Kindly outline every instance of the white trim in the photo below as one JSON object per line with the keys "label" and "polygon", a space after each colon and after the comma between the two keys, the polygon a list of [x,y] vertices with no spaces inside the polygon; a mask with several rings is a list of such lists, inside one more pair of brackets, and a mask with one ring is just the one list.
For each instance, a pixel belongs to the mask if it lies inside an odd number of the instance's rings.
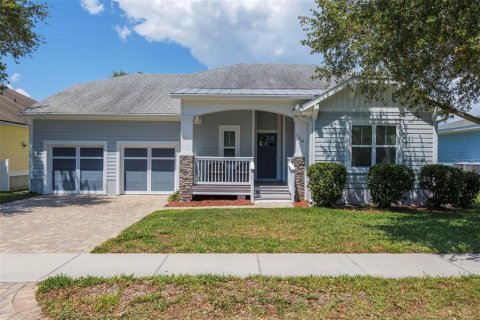
{"label": "white trim", "polygon": [[282,115],[282,128],[281,126],[282,134],[282,145],[281,164],[282,169],[281,179],[283,182],[286,181],[286,162],[288,161],[286,156],[285,141],[285,115]]}
{"label": "white trim", "polygon": [[227,131],[234,131],[235,133],[235,157],[240,157],[240,125],[219,125],[219,146],[218,153],[220,157],[224,157],[224,132]]}
{"label": "white trim", "polygon": [[252,157],[255,157],[255,152],[256,142],[255,133],[256,125],[255,127],[256,111],[254,110],[252,110],[252,145],[251,149],[252,153]]}
{"label": "white trim", "polygon": [[29,130],[29,191],[33,191],[32,189],[32,185],[31,185],[33,177],[33,122],[31,119],[27,119],[28,126]]}
{"label": "white trim", "polygon": [[432,144],[432,163],[434,164],[438,163],[438,133],[439,135],[438,128],[438,122],[434,122],[433,126],[432,127],[432,135],[433,139]]}
{"label": "white trim", "polygon": [[[107,141],[98,141],[68,140],[44,140],[43,145],[43,152],[44,152],[42,161],[47,174],[44,174],[44,193],[49,194],[98,194],[107,195]],[[99,191],[81,191],[79,182],[80,172],[80,148],[85,147],[95,147],[95,146],[103,148],[103,190]],[[75,158],[76,162],[76,191],[53,190],[52,185],[53,171],[52,173],[53,164],[53,158],[52,149],[55,147],[69,147],[77,149]]]}
{"label": "white trim", "polygon": [[64,113],[46,114],[24,113],[27,119],[40,119],[63,120],[93,120],[91,119],[100,120],[126,120],[141,121],[172,121],[176,122],[180,121],[180,114],[137,114],[74,114]]}
{"label": "white trim", "polygon": [[[178,190],[178,186],[179,164],[178,164],[180,144],[178,141],[117,141],[116,146],[117,161],[116,176],[116,187],[117,195],[124,194],[170,194],[176,190]],[[123,169],[124,163],[124,148],[147,148],[147,157],[137,158],[139,159],[147,159],[147,191],[125,191],[123,183],[124,181],[124,173]],[[174,180],[174,190],[156,191],[151,191],[151,159],[161,159],[159,158],[150,156],[152,148],[171,148],[175,149],[175,154],[174,158],[175,163]],[[167,158],[170,160],[173,158],[169,157]]]}

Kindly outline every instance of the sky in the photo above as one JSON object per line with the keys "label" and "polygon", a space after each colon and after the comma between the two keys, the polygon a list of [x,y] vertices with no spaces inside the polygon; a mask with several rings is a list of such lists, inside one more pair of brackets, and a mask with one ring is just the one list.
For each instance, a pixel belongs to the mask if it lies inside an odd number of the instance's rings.
{"label": "sky", "polygon": [[74,84],[107,78],[115,69],[130,72],[161,73],[191,73],[242,62],[305,63],[319,62],[320,57],[310,55],[309,49],[299,43],[305,36],[298,19],[298,15],[307,15],[314,4],[313,0],[209,0],[205,1],[159,0],[49,0],[48,2],[50,14],[46,24],[39,24],[35,30],[46,39],[31,56],[20,60],[18,64],[7,59],[9,79],[11,87],[37,100],[41,100]]}

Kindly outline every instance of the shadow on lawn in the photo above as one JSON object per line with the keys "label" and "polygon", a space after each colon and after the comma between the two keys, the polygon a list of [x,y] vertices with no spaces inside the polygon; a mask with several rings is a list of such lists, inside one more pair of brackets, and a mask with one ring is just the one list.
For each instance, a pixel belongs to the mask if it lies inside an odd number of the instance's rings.
{"label": "shadow on lawn", "polygon": [[384,231],[391,240],[396,242],[400,241],[425,246],[437,253],[480,253],[480,210],[476,209],[472,209],[464,212],[452,211],[420,212],[422,211],[399,211],[402,213],[397,216],[394,223],[371,226],[372,227]]}

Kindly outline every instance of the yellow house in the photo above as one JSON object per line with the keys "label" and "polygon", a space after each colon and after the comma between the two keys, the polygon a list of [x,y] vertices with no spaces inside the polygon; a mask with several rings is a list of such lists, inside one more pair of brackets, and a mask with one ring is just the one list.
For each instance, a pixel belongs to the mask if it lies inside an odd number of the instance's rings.
{"label": "yellow house", "polygon": [[5,191],[28,188],[29,162],[29,128],[21,112],[27,107],[35,103],[35,101],[11,89],[8,89],[0,95],[0,191]]}

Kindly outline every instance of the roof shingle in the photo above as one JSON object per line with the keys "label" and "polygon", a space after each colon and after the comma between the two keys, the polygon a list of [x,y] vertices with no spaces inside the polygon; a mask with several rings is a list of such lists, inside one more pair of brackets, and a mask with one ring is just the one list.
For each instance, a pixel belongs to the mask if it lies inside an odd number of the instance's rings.
{"label": "roof shingle", "polygon": [[182,88],[253,89],[315,89],[322,90],[326,89],[326,83],[321,80],[311,80],[315,70],[315,65],[301,64],[240,64],[192,74],[134,74],[74,85],[61,92],[35,104],[26,110],[26,114],[166,114],[180,114],[180,101],[171,97],[171,93]]}

